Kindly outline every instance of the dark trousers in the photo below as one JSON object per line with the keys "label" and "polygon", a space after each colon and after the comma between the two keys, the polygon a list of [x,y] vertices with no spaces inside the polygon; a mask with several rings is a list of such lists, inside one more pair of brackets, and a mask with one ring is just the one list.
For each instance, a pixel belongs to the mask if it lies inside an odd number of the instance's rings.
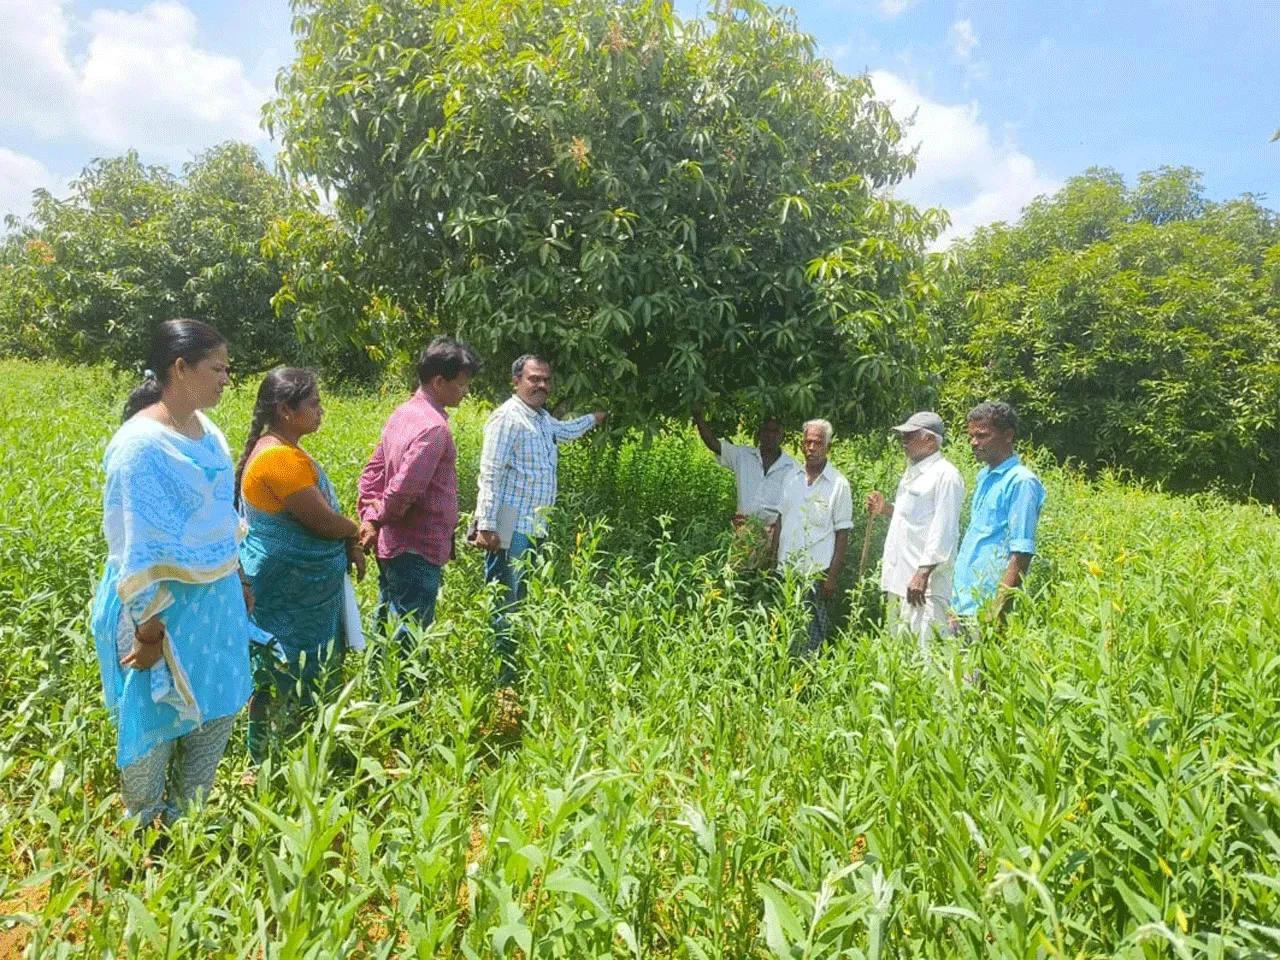
{"label": "dark trousers", "polygon": [[499,659],[498,681],[500,686],[513,686],[518,675],[518,654],[510,630],[509,615],[524,598],[526,593],[525,579],[529,565],[542,541],[532,539],[521,533],[514,532],[508,549],[488,553],[486,557],[485,583],[499,583],[503,586],[502,596],[494,614],[494,649]]}
{"label": "dark trousers", "polygon": [[830,629],[830,617],[827,601],[822,595],[820,585],[816,585],[806,599],[806,605],[810,611],[810,617],[806,633],[793,641],[790,651],[791,656],[799,658],[808,658],[816,655],[824,644]]}
{"label": "dark trousers", "polygon": [[398,644],[406,657],[413,652],[413,637],[403,621],[412,620],[425,629],[433,623],[436,601],[442,579],[442,568],[413,553],[404,553],[394,557],[378,560],[378,580],[379,594],[377,614],[377,625],[382,628],[392,615],[402,621],[393,638]]}

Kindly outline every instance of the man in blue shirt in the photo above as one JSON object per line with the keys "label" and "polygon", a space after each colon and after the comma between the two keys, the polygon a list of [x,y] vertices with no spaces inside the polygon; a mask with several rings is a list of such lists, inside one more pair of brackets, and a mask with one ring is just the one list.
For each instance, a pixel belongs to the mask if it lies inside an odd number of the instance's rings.
{"label": "man in blue shirt", "polygon": [[970,444],[976,459],[985,464],[978,474],[972,499],[969,524],[959,550],[954,573],[952,604],[953,626],[965,618],[976,618],[980,613],[989,614],[992,622],[1002,623],[1010,598],[1024,580],[1036,548],[1035,533],[1046,492],[1040,480],[1013,452],[1019,418],[1009,403],[985,401],[968,412],[967,421]]}

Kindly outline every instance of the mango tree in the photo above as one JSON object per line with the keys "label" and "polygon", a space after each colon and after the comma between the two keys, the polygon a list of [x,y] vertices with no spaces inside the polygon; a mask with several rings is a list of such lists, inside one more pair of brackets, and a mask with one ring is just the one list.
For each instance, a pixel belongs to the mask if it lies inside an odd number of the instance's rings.
{"label": "mango tree", "polygon": [[[892,188],[914,170],[914,155],[902,147],[903,130],[873,94],[868,78],[841,76],[788,15],[755,2],[719,3],[704,21],[683,21],[666,4],[644,0],[395,0],[296,0],[297,54],[267,112],[288,169],[330,193],[350,250],[338,266],[354,272],[337,286],[376,291],[379,310],[412,318],[411,324],[370,324],[357,312],[300,307],[323,338],[395,334],[400,339],[367,344],[382,352],[410,353],[435,330],[461,335],[500,361],[530,349],[547,353],[557,366],[559,391],[569,403],[607,403],[624,426],[701,404],[722,417],[768,409],[793,418],[820,414],[853,428],[886,421],[932,389],[938,341],[921,306],[931,289],[924,250],[945,225],[945,216],[893,199]],[[299,302],[334,288],[334,279],[314,277],[312,256],[287,276],[285,295]]]}

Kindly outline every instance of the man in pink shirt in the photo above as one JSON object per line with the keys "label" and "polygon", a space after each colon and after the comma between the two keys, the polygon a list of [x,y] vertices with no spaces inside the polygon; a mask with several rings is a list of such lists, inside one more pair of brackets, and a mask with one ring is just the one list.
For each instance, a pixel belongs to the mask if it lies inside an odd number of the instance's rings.
{"label": "man in pink shirt", "polygon": [[[419,389],[391,414],[359,482],[360,547],[367,552],[375,549],[379,571],[379,622],[393,614],[402,620],[412,618],[425,628],[432,622],[444,565],[453,557],[455,528],[458,520],[456,450],[445,410],[457,406],[468,393],[471,378],[482,369],[482,362],[470,345],[438,335],[423,352],[418,363]],[[409,635],[402,625],[395,637],[405,646]]]}

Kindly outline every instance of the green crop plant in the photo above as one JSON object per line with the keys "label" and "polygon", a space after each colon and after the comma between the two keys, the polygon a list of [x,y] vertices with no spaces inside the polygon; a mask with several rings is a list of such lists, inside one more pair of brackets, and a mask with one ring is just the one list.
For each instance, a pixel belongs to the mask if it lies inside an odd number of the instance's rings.
{"label": "green crop plant", "polygon": [[[687,427],[673,423],[655,437],[564,448],[562,509],[515,626],[527,668],[518,738],[495,733],[487,620],[495,597],[483,586],[480,556],[463,546],[447,573],[436,625],[417,635],[420,657],[377,672],[353,655],[344,688],[250,786],[242,731],[237,732],[209,805],[172,828],[168,848],[146,867],[143,842],[121,822],[111,726],[103,705],[86,611],[102,557],[99,461],[128,384],[105,371],[0,361],[0,914],[0,955],[34,957],[837,957],[1274,957],[1280,950],[1280,584],[1280,522],[1271,509],[1208,497],[1178,498],[1037,463],[1049,492],[1033,574],[1003,637],[965,650],[943,641],[932,664],[873,625],[874,588],[850,582],[847,624],[814,664],[790,663],[786,645],[803,623],[800,584],[768,581],[733,561],[732,485]],[[308,443],[351,506],[358,472],[397,396],[327,396],[324,429]],[[834,456],[861,500],[872,486],[891,490],[902,456],[876,440],[838,441]],[[470,401],[454,416],[465,510],[472,501],[484,405]],[[234,388],[213,414],[235,444],[244,434],[254,384]],[[422,695],[402,701],[396,671],[414,673]],[[970,480],[975,466],[961,448],[951,451]],[[980,664],[983,685],[963,682]]]}

